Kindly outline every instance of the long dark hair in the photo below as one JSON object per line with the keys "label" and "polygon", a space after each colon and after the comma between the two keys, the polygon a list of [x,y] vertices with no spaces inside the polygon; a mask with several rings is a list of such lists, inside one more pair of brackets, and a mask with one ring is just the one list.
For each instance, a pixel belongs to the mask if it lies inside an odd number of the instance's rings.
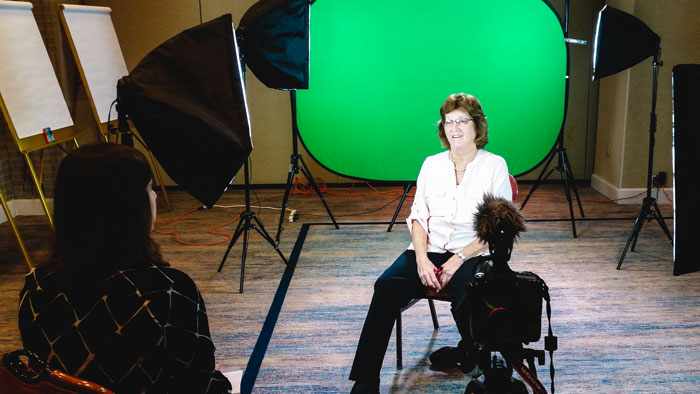
{"label": "long dark hair", "polygon": [[110,143],[101,143],[81,147],[69,153],[62,161],[58,170],[54,195],[55,241],[52,257],[45,265],[51,272],[57,272],[71,279],[88,281],[102,279],[122,269],[153,265],[168,266],[163,260],[158,246],[150,235],[153,220],[147,186],[153,179],[149,164],[144,155],[134,148]]}

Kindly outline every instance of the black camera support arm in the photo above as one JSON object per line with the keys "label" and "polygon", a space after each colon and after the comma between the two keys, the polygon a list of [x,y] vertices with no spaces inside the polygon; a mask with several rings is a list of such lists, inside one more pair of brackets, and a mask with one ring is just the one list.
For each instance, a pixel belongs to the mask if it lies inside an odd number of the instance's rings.
{"label": "black camera support arm", "polygon": [[548,321],[548,335],[544,339],[545,350],[549,352],[550,356],[550,367],[551,389],[552,394],[554,394],[554,380],[555,370],[553,364],[553,352],[557,350],[558,345],[557,341],[557,337],[553,335],[551,323],[551,311],[550,298],[548,290],[548,286],[544,285],[543,297],[546,302],[546,309]]}
{"label": "black camera support arm", "polygon": [[[524,348],[510,352],[502,349],[501,353],[506,361],[523,379],[532,389],[534,394],[546,394],[547,391],[537,377],[534,359],[537,358],[539,365],[544,365],[544,351]],[[550,356],[550,365],[551,393],[555,394],[554,381],[555,370],[553,364],[553,353],[557,348],[557,337],[553,335],[551,323],[551,310],[550,299],[547,286],[543,282],[543,297],[546,302],[546,307],[548,322],[548,335],[544,338],[545,346],[545,350],[549,352]],[[526,367],[522,360],[527,360],[528,364],[530,368]]]}

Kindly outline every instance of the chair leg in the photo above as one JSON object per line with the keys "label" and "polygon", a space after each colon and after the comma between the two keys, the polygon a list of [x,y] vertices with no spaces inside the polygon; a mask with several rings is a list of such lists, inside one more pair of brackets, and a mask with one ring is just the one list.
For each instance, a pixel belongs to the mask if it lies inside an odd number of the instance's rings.
{"label": "chair leg", "polygon": [[402,322],[401,315],[402,311],[400,310],[396,320],[396,342],[397,362],[396,369],[401,370],[403,366],[402,363]]}
{"label": "chair leg", "polygon": [[428,299],[433,325],[435,330],[439,329],[439,323],[437,317],[433,299]]}
{"label": "chair leg", "polygon": [[[403,311],[408,309],[422,298],[418,298],[412,300],[404,307],[400,309],[396,319],[396,354],[397,364],[396,369],[401,370],[403,366],[402,363],[402,320],[401,316]],[[439,324],[436,311],[434,304],[434,300],[430,298],[427,298],[428,301],[434,328],[434,330],[439,330]]]}

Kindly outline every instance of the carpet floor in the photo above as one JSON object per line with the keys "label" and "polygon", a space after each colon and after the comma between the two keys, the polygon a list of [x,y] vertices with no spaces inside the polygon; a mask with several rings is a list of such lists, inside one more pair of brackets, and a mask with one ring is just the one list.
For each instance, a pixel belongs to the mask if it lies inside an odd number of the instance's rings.
{"label": "carpet floor", "polygon": [[[295,222],[285,222],[279,247],[291,264],[285,265],[272,246],[253,231],[246,247],[244,293],[239,293],[243,239],[236,242],[221,272],[217,271],[229,241],[206,231],[216,225],[231,222],[217,231],[233,233],[239,208],[196,211],[175,222],[159,221],[157,230],[175,232],[189,243],[222,242],[207,246],[193,246],[176,242],[172,234],[160,233],[155,235],[171,265],[188,273],[196,282],[205,298],[218,361],[223,370],[244,369],[241,392],[270,393],[348,393],[353,383],[347,379],[375,279],[411,242],[403,221],[409,211],[410,199],[404,204],[393,232],[385,231],[396,206],[396,194],[377,193],[358,187],[353,196],[327,195],[326,199],[341,228],[335,230],[317,196],[294,195],[288,205],[299,213]],[[590,187],[580,187],[587,219],[581,219],[575,207],[578,238],[573,238],[566,200],[545,197],[531,199],[523,211],[529,226],[513,252],[510,264],[513,269],[533,271],[543,278],[550,288],[553,331],[559,338],[559,350],[554,353],[555,385],[557,393],[697,393],[700,382],[700,272],[673,277],[672,247],[656,223],[645,224],[634,251],[628,253],[620,271],[615,268],[640,206],[591,202],[602,197]],[[432,370],[427,357],[434,349],[458,343],[459,337],[446,302],[436,302],[441,329],[434,331],[426,301],[421,301],[403,314],[403,370],[397,370],[395,340],[390,342],[382,371],[381,393],[462,393],[471,377],[458,370]],[[21,347],[16,321],[18,296],[27,268],[7,222],[0,226],[0,353]],[[51,235],[44,217],[19,217],[20,231],[35,262],[47,257]],[[183,192],[168,192],[174,212],[159,212],[160,219],[174,218],[199,204]],[[255,209],[274,238],[280,211]],[[281,190],[259,190],[254,199],[271,199],[262,205],[279,206]],[[242,194],[232,190],[218,202],[222,205],[242,204]],[[536,369],[543,384],[550,390],[549,355],[546,364]],[[560,185],[542,185],[537,194],[563,195]],[[672,216],[671,206],[661,206],[664,216]],[[528,346],[542,350],[542,340]],[[543,333],[547,318],[543,315]]]}

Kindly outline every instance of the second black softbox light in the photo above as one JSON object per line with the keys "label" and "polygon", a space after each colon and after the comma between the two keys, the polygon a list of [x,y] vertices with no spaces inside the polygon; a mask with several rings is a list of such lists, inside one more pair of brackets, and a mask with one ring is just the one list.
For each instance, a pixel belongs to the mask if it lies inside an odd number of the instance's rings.
{"label": "second black softbox light", "polygon": [[636,17],[607,5],[599,12],[594,40],[593,59],[593,79],[596,80],[611,75],[629,68],[639,63],[649,57],[659,52],[660,42],[660,37],[643,22]]}
{"label": "second black softbox light", "polygon": [[270,88],[279,89],[308,89],[309,73],[309,40],[310,0],[261,0],[249,8],[241,18],[237,32],[238,39],[244,56],[244,60],[258,79]]}
{"label": "second black softbox light", "polygon": [[149,147],[170,177],[181,187],[208,207],[212,206],[224,192],[253,149],[241,63],[234,35],[231,15],[227,14],[216,19],[184,31],[162,44],[150,53],[125,77],[120,80],[118,86],[119,109],[128,115]]}

